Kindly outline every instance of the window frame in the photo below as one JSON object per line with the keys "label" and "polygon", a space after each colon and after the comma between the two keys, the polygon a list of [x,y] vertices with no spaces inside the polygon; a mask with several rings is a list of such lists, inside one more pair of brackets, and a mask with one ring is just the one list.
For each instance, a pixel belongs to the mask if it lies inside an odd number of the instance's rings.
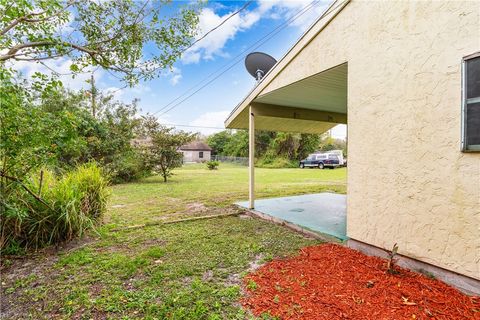
{"label": "window frame", "polygon": [[204,158],[204,152],[203,151],[199,151],[199,158],[202,159]]}
{"label": "window frame", "polygon": [[467,128],[466,124],[467,116],[466,117],[467,111],[467,98],[466,87],[467,83],[466,65],[467,61],[476,58],[480,58],[480,51],[469,55],[462,58],[461,73],[462,73],[461,80],[461,97],[462,101],[461,106],[461,151],[470,153],[471,152],[480,152],[480,145],[471,145],[475,147],[472,149],[467,143]]}

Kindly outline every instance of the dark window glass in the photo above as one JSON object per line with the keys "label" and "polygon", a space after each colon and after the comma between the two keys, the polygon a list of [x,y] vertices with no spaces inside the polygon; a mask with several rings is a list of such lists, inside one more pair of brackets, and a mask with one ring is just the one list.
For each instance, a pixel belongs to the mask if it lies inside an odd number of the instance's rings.
{"label": "dark window glass", "polygon": [[466,139],[467,145],[480,145],[480,102],[478,103],[472,103],[466,105]]}
{"label": "dark window glass", "polygon": [[203,152],[199,152],[199,158],[203,158]]}
{"label": "dark window glass", "polygon": [[463,149],[469,151],[480,151],[480,56],[465,60],[464,65],[464,102],[464,119],[463,124],[464,130]]}
{"label": "dark window glass", "polygon": [[466,61],[466,98],[468,99],[473,98],[480,97],[480,57],[474,58]]}

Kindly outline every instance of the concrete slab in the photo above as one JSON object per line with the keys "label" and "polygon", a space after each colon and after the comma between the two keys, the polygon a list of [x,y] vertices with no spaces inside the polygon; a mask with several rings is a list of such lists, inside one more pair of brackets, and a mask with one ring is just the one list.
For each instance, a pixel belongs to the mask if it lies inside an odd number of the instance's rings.
{"label": "concrete slab", "polygon": [[[346,231],[346,195],[331,193],[319,193],[317,194],[310,194],[297,196],[263,199],[259,199],[255,201],[255,210],[264,214],[284,220],[309,229],[315,231],[327,234],[343,240],[347,240]],[[245,208],[248,208],[248,201],[235,203]]]}

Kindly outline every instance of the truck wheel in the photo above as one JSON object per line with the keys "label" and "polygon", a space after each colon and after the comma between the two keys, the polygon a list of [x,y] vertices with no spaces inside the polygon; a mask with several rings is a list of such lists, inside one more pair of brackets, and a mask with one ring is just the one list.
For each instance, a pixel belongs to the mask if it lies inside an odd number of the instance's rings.
{"label": "truck wheel", "polygon": [[300,168],[303,169],[305,168],[303,167],[305,167],[303,163],[301,165],[300,163]]}
{"label": "truck wheel", "polygon": [[319,163],[318,166],[319,169],[324,169],[324,164],[323,163]]}

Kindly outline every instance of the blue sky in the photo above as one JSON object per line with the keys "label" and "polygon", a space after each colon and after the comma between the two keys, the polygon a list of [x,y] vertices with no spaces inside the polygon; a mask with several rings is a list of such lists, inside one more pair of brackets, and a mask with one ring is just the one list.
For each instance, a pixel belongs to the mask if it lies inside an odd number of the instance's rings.
{"label": "blue sky", "polygon": [[[142,83],[135,87],[119,89],[124,85],[108,73],[100,70],[95,73],[96,82],[102,89],[112,91],[119,100],[130,101],[135,98],[140,98],[139,105],[143,113],[153,113],[165,109],[157,114],[161,123],[223,128],[223,122],[230,111],[241,101],[254,85],[256,81],[245,71],[243,58],[250,51],[264,51],[279,60],[327,6],[328,0],[318,1],[307,11],[269,40],[261,42],[249,50],[249,47],[310,4],[311,0],[304,1],[272,0],[260,0],[252,3],[239,14],[208,35],[185,53],[181,60],[176,63],[174,68],[156,79]],[[209,31],[246,3],[241,1],[210,1],[201,11],[198,37]],[[223,67],[232,65],[235,61],[239,61],[230,70],[206,87],[168,112],[163,112],[172,106],[165,108],[172,100],[176,99],[212,74],[218,75],[218,71]],[[65,85],[75,89],[87,87],[85,80],[89,78],[89,74],[77,76],[74,80],[66,76],[61,78]],[[50,67],[62,73],[62,70],[68,70],[69,61],[65,58],[51,62]],[[18,68],[28,75],[43,68],[37,65],[19,64]],[[183,130],[200,132],[205,135],[220,131],[216,129],[177,127]],[[345,126],[333,129],[332,136],[345,137]]]}

